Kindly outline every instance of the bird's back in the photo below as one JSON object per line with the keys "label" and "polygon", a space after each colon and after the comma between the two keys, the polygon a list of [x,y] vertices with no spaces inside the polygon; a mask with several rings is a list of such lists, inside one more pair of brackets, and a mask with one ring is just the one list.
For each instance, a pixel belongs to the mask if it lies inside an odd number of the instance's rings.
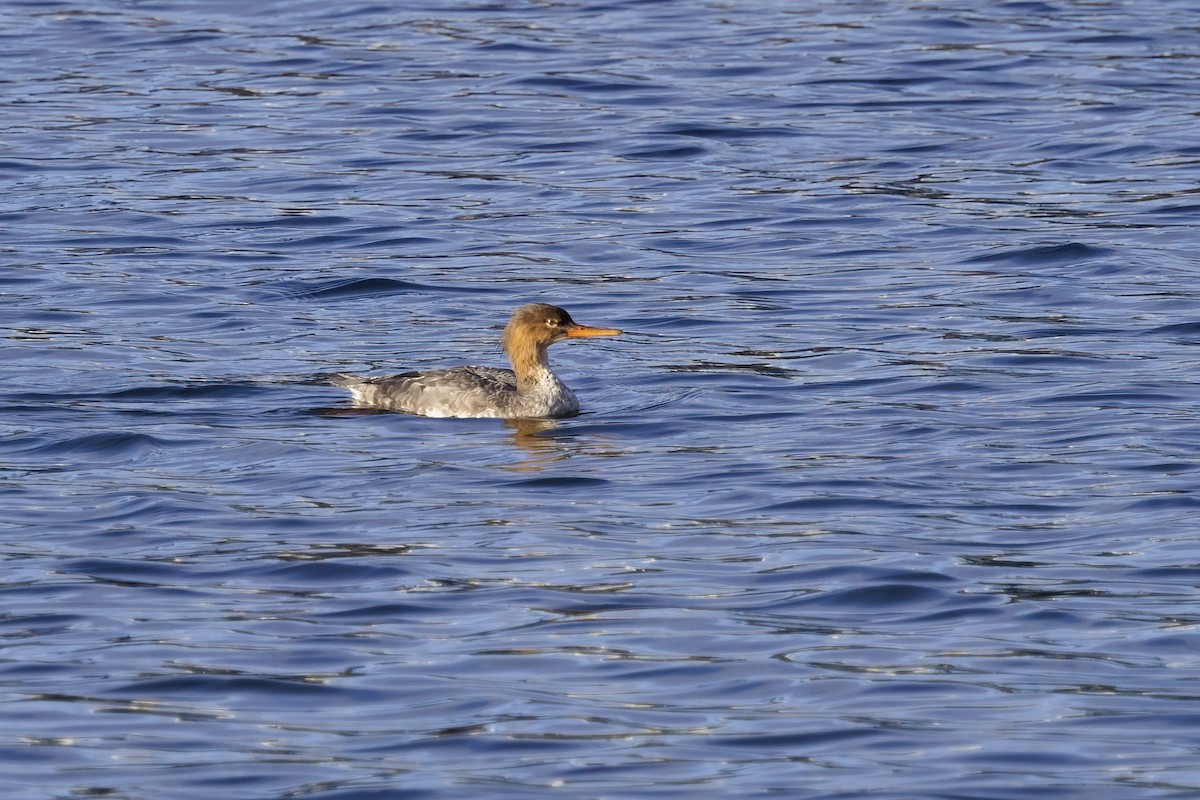
{"label": "bird's back", "polygon": [[365,378],[357,376],[339,376],[333,382],[350,390],[356,403],[360,405],[433,417],[513,417],[519,399],[516,376],[512,370],[488,367],[464,366],[423,372],[412,372],[377,378]]}

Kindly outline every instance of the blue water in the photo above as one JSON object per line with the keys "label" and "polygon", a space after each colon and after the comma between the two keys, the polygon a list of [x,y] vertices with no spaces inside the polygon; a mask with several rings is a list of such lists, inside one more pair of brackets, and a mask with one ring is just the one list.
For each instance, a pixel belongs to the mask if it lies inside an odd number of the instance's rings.
{"label": "blue water", "polygon": [[[386,798],[1191,798],[1200,796],[1200,430],[1199,61],[1194,3],[1165,2],[429,2],[423,3],[11,2],[0,8],[2,139],[0,211],[0,559],[0,792],[7,798],[382,800]],[[545,424],[355,413],[327,375],[504,361],[494,342],[511,308],[534,299],[562,304],[582,323],[628,329],[627,337],[556,345],[554,361],[585,407],[581,417]]]}

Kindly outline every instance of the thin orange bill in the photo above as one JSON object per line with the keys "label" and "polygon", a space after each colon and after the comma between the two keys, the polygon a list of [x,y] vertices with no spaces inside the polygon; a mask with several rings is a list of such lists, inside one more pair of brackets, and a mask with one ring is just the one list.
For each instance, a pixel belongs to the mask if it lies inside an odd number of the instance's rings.
{"label": "thin orange bill", "polygon": [[622,331],[615,329],[599,328],[576,324],[566,329],[565,335],[570,338],[602,337],[622,335]]}

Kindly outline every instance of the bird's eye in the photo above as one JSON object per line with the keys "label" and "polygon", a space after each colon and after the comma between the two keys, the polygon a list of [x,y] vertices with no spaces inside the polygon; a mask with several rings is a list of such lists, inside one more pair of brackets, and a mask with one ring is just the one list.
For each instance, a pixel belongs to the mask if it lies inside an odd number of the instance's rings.
{"label": "bird's eye", "polygon": [[559,323],[556,319],[546,319],[546,325],[549,327],[557,327]]}

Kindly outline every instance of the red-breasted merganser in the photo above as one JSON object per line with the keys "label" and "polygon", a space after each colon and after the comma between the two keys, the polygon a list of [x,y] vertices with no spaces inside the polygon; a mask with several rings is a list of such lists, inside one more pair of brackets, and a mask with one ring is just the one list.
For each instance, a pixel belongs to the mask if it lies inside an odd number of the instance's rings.
{"label": "red-breasted merganser", "polygon": [[550,369],[547,353],[548,346],[567,338],[618,336],[620,330],[579,325],[565,310],[552,305],[537,303],[520,307],[514,312],[501,337],[501,343],[514,369],[467,366],[374,378],[346,375],[335,376],[333,382],[350,390],[357,405],[433,417],[557,418],[575,415],[579,410],[578,398]]}

